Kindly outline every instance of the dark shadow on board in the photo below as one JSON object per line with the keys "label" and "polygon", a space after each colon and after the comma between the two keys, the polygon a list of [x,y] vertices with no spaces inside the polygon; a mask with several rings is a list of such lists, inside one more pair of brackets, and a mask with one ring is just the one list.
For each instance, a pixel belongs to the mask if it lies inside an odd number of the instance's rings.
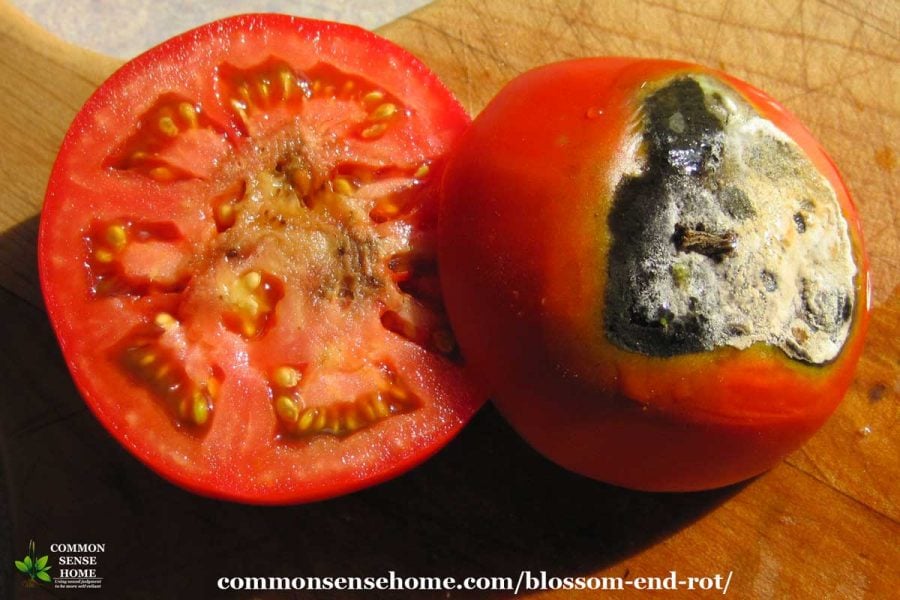
{"label": "dark shadow on board", "polygon": [[[381,576],[393,571],[399,576],[507,576],[515,579],[521,570],[545,571],[553,577],[585,575],[619,562],[691,523],[731,496],[739,487],[692,494],[658,494],[629,491],[574,475],[545,460],[528,447],[489,404],[453,442],[424,465],[392,481],[354,494],[313,504],[279,507],[247,506],[203,498],[174,487],[150,471],[114,442],[88,411],[71,381],[42,306],[0,287],[0,306],[3,316],[0,346],[2,485],[0,489],[0,595],[4,598],[252,598],[265,597],[318,598],[371,597],[371,593],[323,592],[259,593],[218,591],[217,578],[235,576]],[[101,590],[61,591],[48,586],[26,586],[26,577],[15,570],[11,557],[22,558],[32,538],[39,554],[48,553],[50,543],[103,543],[106,549],[98,556],[97,575],[103,577]],[[33,245],[37,216],[4,233],[2,264],[18,264],[36,285],[35,249]],[[395,596],[446,598],[446,592],[419,592]],[[50,552],[51,573],[58,572],[57,555]]]}

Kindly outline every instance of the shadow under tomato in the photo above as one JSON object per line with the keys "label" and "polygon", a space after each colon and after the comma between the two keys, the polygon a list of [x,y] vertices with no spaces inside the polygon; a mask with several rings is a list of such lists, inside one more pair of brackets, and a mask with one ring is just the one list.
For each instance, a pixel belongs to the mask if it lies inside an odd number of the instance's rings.
{"label": "shadow under tomato", "polygon": [[[3,416],[0,431],[11,526],[0,530],[1,569],[0,596],[23,598],[71,597],[71,592],[44,587],[26,589],[7,554],[24,556],[29,539],[34,539],[39,554],[50,553],[51,574],[59,571],[58,555],[47,551],[52,543],[103,543],[106,551],[97,555],[97,575],[103,577],[101,597],[156,598],[208,598],[226,595],[216,589],[217,578],[239,576],[386,576],[390,570],[401,576],[516,576],[520,570],[545,571],[553,577],[587,574],[622,560],[687,525],[732,495],[738,488],[688,494],[645,494],[605,485],[564,471],[533,452],[489,405],[480,412],[458,438],[426,464],[391,482],[348,496],[314,504],[282,507],[254,507],[196,497],[163,481],[118,446],[89,413],[70,380],[42,306],[26,291],[37,282],[34,244],[37,216],[4,233],[0,243],[0,263],[20,265],[26,292],[15,294],[0,287],[3,333],[0,339]],[[350,597],[352,592],[293,592],[279,597]],[[246,597],[267,596],[246,592]]]}

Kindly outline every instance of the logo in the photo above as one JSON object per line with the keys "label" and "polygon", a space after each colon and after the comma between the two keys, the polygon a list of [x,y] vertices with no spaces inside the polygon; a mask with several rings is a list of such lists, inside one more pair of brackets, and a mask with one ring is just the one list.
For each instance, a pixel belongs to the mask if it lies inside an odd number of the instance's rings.
{"label": "logo", "polygon": [[52,568],[48,564],[49,558],[47,554],[37,558],[36,553],[34,540],[30,540],[26,555],[22,560],[16,560],[14,563],[16,567],[24,576],[28,577],[27,583],[36,584],[40,582],[51,584],[52,579],[48,571]]}
{"label": "logo", "polygon": [[99,589],[102,585],[102,578],[98,573],[99,558],[105,551],[106,543],[51,543],[49,548],[51,553],[58,555],[57,560],[60,569],[54,579],[54,588],[59,589]]}
{"label": "logo", "polygon": [[[54,542],[49,545],[49,553],[38,557],[34,540],[30,540],[25,557],[21,560],[14,561],[17,570],[22,573],[25,587],[51,585],[55,589],[99,589],[102,585],[102,578],[98,573],[100,558],[106,550],[106,543],[60,543]],[[51,568],[50,564],[51,556],[58,569],[52,577],[49,572]]]}

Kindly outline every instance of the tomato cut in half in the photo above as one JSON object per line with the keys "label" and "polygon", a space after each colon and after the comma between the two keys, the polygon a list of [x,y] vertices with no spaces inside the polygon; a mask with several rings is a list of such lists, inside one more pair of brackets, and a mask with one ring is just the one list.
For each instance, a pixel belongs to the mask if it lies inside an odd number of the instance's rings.
{"label": "tomato cut in half", "polygon": [[463,373],[437,285],[436,245],[437,187],[448,150],[470,123],[466,113],[434,74],[402,48],[357,27],[278,15],[245,15],[214,22],[168,41],[121,67],[87,102],[68,131],[50,178],[40,228],[39,263],[47,308],[75,382],[96,416],[120,443],[165,478],[204,495],[252,503],[291,503],[326,498],[379,482],[417,465],[447,442],[484,401]]}
{"label": "tomato cut in half", "polygon": [[559,63],[527,72],[504,88],[475,120],[449,161],[441,206],[439,254],[446,306],[468,366],[489,385],[491,396],[512,425],[543,454],[571,470],[614,484],[645,490],[680,491],[724,486],[763,472],[810,437],[833,412],[851,383],[869,318],[868,265],[856,210],[834,164],[798,119],[761,91],[721,72],[674,61],[598,57]]}

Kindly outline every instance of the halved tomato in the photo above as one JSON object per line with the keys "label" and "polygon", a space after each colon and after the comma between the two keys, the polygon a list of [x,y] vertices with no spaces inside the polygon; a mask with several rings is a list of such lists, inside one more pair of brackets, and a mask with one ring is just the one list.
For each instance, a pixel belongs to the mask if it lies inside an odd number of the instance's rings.
{"label": "halved tomato", "polygon": [[446,153],[470,121],[452,95],[422,63],[394,44],[356,27],[277,15],[246,15],[212,23],[166,42],[120,68],[86,103],[67,134],[50,178],[40,229],[39,262],[46,305],[74,379],[92,410],[116,439],[160,475],[197,493],[251,503],[287,503],[325,498],[382,481],[419,463],[449,440],[483,402],[462,372],[440,297],[435,256],[437,186]]}

